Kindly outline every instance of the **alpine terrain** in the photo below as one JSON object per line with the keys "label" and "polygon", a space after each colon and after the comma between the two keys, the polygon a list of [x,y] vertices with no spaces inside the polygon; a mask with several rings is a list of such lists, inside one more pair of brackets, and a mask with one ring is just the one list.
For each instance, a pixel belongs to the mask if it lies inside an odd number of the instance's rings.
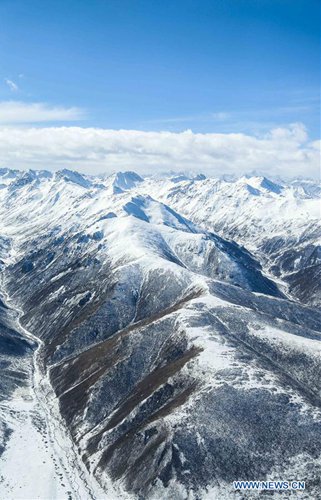
{"label": "alpine terrain", "polygon": [[[73,171],[20,171],[5,169],[0,170],[0,266],[1,270],[0,333],[0,499],[68,499],[207,500],[262,498],[260,491],[234,491],[233,480],[301,480],[307,484],[299,499],[321,499],[321,305],[320,186],[311,180],[277,181],[258,176],[212,179],[204,176],[170,175],[144,178],[131,171],[104,177],[85,176]],[[282,498],[298,498],[298,492],[288,490]]]}

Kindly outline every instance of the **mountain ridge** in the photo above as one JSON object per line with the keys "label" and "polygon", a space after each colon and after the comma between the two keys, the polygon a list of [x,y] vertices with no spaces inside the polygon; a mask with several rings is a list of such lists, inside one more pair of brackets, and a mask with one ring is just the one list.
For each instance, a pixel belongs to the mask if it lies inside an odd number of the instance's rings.
{"label": "mountain ridge", "polygon": [[[239,243],[223,237],[226,225],[215,234],[213,221],[203,216],[213,205],[213,193],[233,193],[233,203],[252,195],[252,199],[287,200],[286,187],[258,196],[244,189],[244,179],[234,184],[210,179],[138,180],[114,192],[116,176],[98,180],[82,176],[85,182],[67,172],[61,175],[30,175],[12,190],[9,185],[0,190],[2,261],[2,289],[21,312],[20,322],[25,331],[39,339],[40,346],[34,359],[41,378],[51,387],[65,431],[75,448],[78,462],[87,469],[95,496],[95,482],[114,498],[182,499],[229,498],[234,494],[232,480],[243,479],[296,476],[306,478],[308,496],[316,496],[320,485],[317,469],[321,457],[320,394],[321,368],[320,364],[321,316],[317,308],[290,297],[272,274],[268,275],[257,256]],[[308,247],[304,240],[290,248],[297,252]],[[312,256],[305,257],[309,269]],[[54,412],[50,418],[54,423],[58,417]],[[298,234],[305,234],[299,226]]]}

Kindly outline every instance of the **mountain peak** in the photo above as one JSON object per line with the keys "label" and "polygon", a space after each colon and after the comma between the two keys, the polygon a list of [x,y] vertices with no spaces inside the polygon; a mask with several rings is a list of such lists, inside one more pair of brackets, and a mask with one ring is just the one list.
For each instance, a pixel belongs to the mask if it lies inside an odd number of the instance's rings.
{"label": "mountain peak", "polygon": [[246,179],[246,183],[255,189],[259,189],[259,190],[263,188],[265,190],[276,194],[280,194],[283,190],[283,186],[272,181],[264,176],[254,176],[252,177],[247,177]]}
{"label": "mountain peak", "polygon": [[67,182],[71,182],[75,184],[77,184],[85,188],[87,188],[91,187],[91,185],[90,181],[85,178],[84,176],[79,173],[78,172],[67,169],[62,169],[64,170],[59,171],[56,173],[56,177],[64,180]]}
{"label": "mountain peak", "polygon": [[132,171],[126,171],[124,172],[117,172],[114,177],[113,186],[120,189],[121,191],[128,190],[132,189],[133,188],[140,183],[143,182],[143,178],[141,177],[136,173]]}

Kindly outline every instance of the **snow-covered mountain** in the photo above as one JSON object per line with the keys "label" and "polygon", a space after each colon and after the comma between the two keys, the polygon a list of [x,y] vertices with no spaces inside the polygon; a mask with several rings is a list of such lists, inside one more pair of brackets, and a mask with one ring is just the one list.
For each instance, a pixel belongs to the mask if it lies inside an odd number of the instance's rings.
{"label": "snow-covered mountain", "polygon": [[[318,469],[321,465],[320,366],[321,314],[312,305],[319,302],[318,284],[300,279],[299,272],[316,274],[319,258],[318,187],[306,181],[281,184],[257,177],[228,180],[207,179],[203,176],[145,179],[132,172],[118,173],[106,178],[94,178],[66,170],[55,173],[4,171],[0,171],[0,197],[2,296],[0,338],[2,371],[11,381],[9,391],[0,386],[4,412],[0,419],[0,468],[10,477],[10,451],[21,427],[22,410],[17,411],[17,397],[31,386],[48,426],[52,443],[64,441],[57,429],[62,426],[68,445],[60,448],[64,488],[77,498],[101,498],[101,487],[106,498],[197,499],[237,498],[231,482],[242,479],[304,479],[307,483],[306,498],[316,497],[321,484]],[[8,476],[0,485],[0,496],[11,497],[13,485]],[[34,370],[27,369],[33,358]],[[74,473],[68,475],[68,462]]]}
{"label": "snow-covered mountain", "polygon": [[256,256],[262,265],[265,272],[273,276],[277,281],[282,282],[288,295],[310,305],[321,305],[321,275],[320,271],[321,255],[321,212],[320,207],[321,191],[320,184],[305,180],[298,180],[288,183],[275,183],[263,177],[242,177],[236,180],[209,179],[195,180],[184,179],[179,182],[175,179],[149,179],[141,186],[142,192],[147,192],[170,206],[196,223],[244,246]]}

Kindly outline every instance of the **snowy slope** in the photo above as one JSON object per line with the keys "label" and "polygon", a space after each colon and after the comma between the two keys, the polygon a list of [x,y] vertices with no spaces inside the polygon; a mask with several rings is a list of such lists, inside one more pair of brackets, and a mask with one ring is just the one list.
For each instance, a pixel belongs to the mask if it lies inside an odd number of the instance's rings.
{"label": "snowy slope", "polygon": [[320,275],[321,247],[320,205],[321,191],[319,185],[311,181],[299,180],[288,183],[275,183],[263,177],[243,177],[236,180],[209,179],[195,180],[149,179],[141,186],[141,190],[164,202],[196,223],[225,237],[236,241],[255,254],[267,272],[286,284],[289,294],[308,304],[321,304]]}
{"label": "snowy slope", "polygon": [[[316,498],[320,487],[321,447],[320,339],[321,317],[318,310],[287,299],[278,283],[262,272],[260,262],[248,249],[259,256],[265,267],[272,257],[264,254],[261,243],[268,199],[275,211],[281,197],[289,211],[279,213],[279,231],[286,236],[285,219],[304,245],[304,232],[290,210],[290,204],[302,202],[302,224],[315,225],[311,212],[317,191],[310,185],[297,195],[298,186],[279,185],[260,178],[220,181],[202,178],[139,179],[132,173],[116,174],[105,179],[92,178],[68,171],[53,174],[43,172],[15,173],[0,191],[2,288],[20,313],[20,332],[37,338],[40,346],[35,357],[29,348],[15,367],[22,373],[33,355],[37,376],[32,384],[34,395],[48,410],[46,417],[50,429],[63,426],[70,444],[60,450],[60,458],[65,465],[67,482],[70,463],[69,450],[78,454],[77,471],[86,466],[88,477],[80,472],[75,484],[69,478],[69,486],[82,498],[89,493],[100,499],[99,487],[104,488],[106,498],[196,499],[239,498],[232,490],[232,481],[239,479],[305,479],[309,488],[300,498]],[[19,439],[19,428],[13,439],[2,437],[4,450],[1,458],[6,476],[1,487],[9,499],[12,491],[10,480],[12,458]],[[238,201],[240,206],[238,239],[247,249],[231,241],[238,226],[228,210]],[[11,394],[3,394],[5,408],[17,403]],[[216,210],[222,215],[217,234],[213,229],[217,223]],[[61,436],[53,434],[53,444],[61,442]],[[252,226],[246,218],[245,211],[252,215]],[[254,216],[260,223],[253,228]],[[36,472],[29,468],[31,480]],[[26,387],[31,376],[26,372]],[[59,499],[60,489],[52,496]],[[307,238],[314,242],[309,229]]]}

